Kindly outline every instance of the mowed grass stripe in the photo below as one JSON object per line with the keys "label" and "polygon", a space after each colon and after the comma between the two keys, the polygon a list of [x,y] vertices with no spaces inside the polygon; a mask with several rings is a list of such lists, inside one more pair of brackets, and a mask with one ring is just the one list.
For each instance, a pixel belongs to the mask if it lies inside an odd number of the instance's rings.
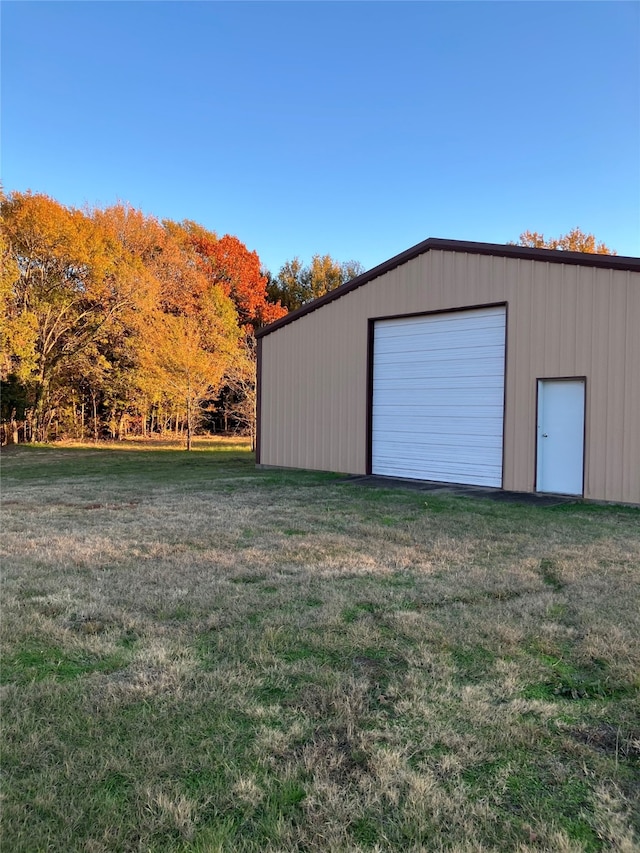
{"label": "mowed grass stripe", "polygon": [[194,453],[156,446],[18,448],[2,453],[3,548],[2,690],[3,846],[12,851],[548,850],[567,851],[632,850],[638,848],[640,820],[640,512],[632,508],[577,505],[538,508],[351,485],[333,474],[256,470],[246,443],[208,441]]}

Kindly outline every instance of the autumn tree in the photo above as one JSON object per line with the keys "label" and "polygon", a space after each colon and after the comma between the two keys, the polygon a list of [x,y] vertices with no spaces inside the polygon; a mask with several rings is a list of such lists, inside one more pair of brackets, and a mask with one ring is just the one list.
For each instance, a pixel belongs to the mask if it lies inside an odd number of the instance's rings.
{"label": "autumn tree", "polygon": [[0,230],[0,378],[4,381],[12,374],[20,374],[29,375],[35,364],[35,329],[31,321],[20,312],[17,297],[17,287],[21,276],[16,259],[11,251],[6,234]]}
{"label": "autumn tree", "polygon": [[257,253],[249,250],[237,237],[227,234],[220,238],[216,235],[191,222],[187,221],[179,224],[165,223],[172,233],[177,234],[180,227],[188,237],[190,244],[199,260],[199,265],[210,284],[219,285],[235,304],[240,322],[250,332],[277,319],[285,314],[286,310],[282,305],[270,300],[267,290],[267,279],[262,271]]}
{"label": "autumn tree", "polygon": [[566,234],[556,238],[546,239],[543,234],[535,231],[526,231],[520,234],[517,245],[535,248],[542,248],[598,254],[616,255],[615,251],[610,249],[602,242],[598,242],[593,234],[583,232],[580,228],[575,227]]}
{"label": "autumn tree", "polygon": [[143,311],[160,304],[162,309],[170,313],[192,314],[197,312],[199,298],[207,289],[208,281],[199,268],[194,255],[177,233],[168,228],[153,216],[148,216],[126,204],[117,204],[102,210],[93,211],[93,219],[116,240],[134,263],[137,300],[139,308]]}
{"label": "autumn tree", "polygon": [[[10,261],[19,270],[10,297],[10,312],[13,321],[14,345],[11,358],[15,366],[20,363],[23,380],[31,386],[35,429],[32,437],[45,438],[45,415],[52,386],[69,361],[92,344],[102,328],[115,316],[127,299],[120,289],[117,271],[118,253],[95,224],[80,211],[66,208],[44,194],[14,193],[3,200],[0,208],[2,232]],[[19,322],[21,331],[20,348],[15,345],[15,322]]]}
{"label": "autumn tree", "polygon": [[309,297],[307,288],[305,267],[299,257],[294,257],[292,260],[286,261],[280,269],[276,278],[267,273],[268,281],[267,290],[271,300],[280,302],[288,311],[292,311],[302,306]]}
{"label": "autumn tree", "polygon": [[17,286],[20,276],[17,263],[11,252],[5,234],[0,230],[0,379],[2,390],[1,399],[2,421],[5,432],[2,442],[18,443],[18,419],[23,419],[27,401],[24,385],[37,366],[36,351],[36,330],[33,318],[20,312],[16,297]]}
{"label": "autumn tree", "polygon": [[0,365],[3,441],[17,440],[19,419],[26,438],[46,440],[49,434],[125,437],[130,424],[143,433],[185,428],[189,446],[200,415],[226,408],[225,420],[251,432],[255,405],[255,329],[282,316],[287,309],[267,294],[267,278],[256,255],[234,236],[218,236],[195,222],[162,222],[123,203],[96,210],[67,208],[46,195],[29,193],[0,194],[0,255]]}
{"label": "autumn tree", "polygon": [[226,429],[230,423],[252,434],[255,427],[255,330],[287,314],[287,308],[276,299],[272,299],[267,289],[268,275],[263,272],[258,256],[236,237],[227,234],[221,237],[192,221],[186,220],[180,223],[165,221],[165,228],[186,248],[195,253],[199,270],[205,277],[210,287],[218,287],[235,305],[238,322],[242,330],[235,354],[220,390],[219,403],[223,410],[222,417]]}
{"label": "autumn tree", "polygon": [[238,352],[233,360],[225,377],[225,381],[220,400],[222,405],[225,424],[234,423],[242,433],[250,436],[253,450],[255,449],[256,425],[256,373],[255,340],[249,336],[243,336],[238,348]]}
{"label": "autumn tree", "polygon": [[236,358],[240,334],[235,309],[221,289],[214,287],[206,298],[203,310],[199,315],[171,314],[158,311],[147,329],[142,351],[142,365],[168,399],[184,405],[187,430],[187,450],[191,450],[193,433],[198,421],[203,402],[218,393],[224,378]]}
{"label": "autumn tree", "polygon": [[[122,352],[132,351],[128,344],[132,338],[137,342],[128,360],[128,395],[124,393],[125,385],[116,373],[117,394],[112,387],[105,400],[111,409],[111,420],[116,421],[115,411],[120,410],[120,422],[127,406],[137,399],[158,410],[174,410],[176,427],[182,411],[186,420],[189,447],[202,402],[218,392],[223,378],[235,356],[241,335],[234,303],[222,284],[213,281],[195,248],[194,239],[205,240],[215,237],[195,223],[178,224],[168,221],[163,223],[126,206],[118,205],[95,214],[117,234],[118,238],[139,264],[139,290],[135,314],[129,318],[127,334],[118,342]],[[143,414],[143,431],[146,418]]]}
{"label": "autumn tree", "polygon": [[274,300],[278,300],[290,311],[295,310],[305,304],[331,291],[364,272],[363,266],[358,261],[337,262],[329,255],[316,254],[312,258],[311,263],[305,266],[297,256],[284,264],[276,277],[269,281],[268,290],[270,297]]}

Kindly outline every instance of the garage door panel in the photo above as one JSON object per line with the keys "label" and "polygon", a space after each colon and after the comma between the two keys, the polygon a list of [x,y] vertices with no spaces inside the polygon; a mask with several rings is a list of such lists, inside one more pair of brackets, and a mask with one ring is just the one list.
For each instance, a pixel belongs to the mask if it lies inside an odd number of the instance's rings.
{"label": "garage door panel", "polygon": [[387,412],[381,411],[376,419],[376,425],[374,433],[387,434],[412,431],[426,434],[439,431],[439,429],[457,431],[457,427],[462,428],[462,434],[481,433],[499,431],[502,423],[502,413],[501,408],[479,406],[475,407],[474,425],[469,425],[468,409],[461,405],[457,406],[450,406],[444,405],[440,407],[425,407],[419,415],[413,414],[415,406],[406,406],[406,415],[401,407],[397,406]]}
{"label": "garage door panel", "polygon": [[500,486],[502,478],[502,450],[506,311],[503,307],[376,322],[374,330],[373,399],[372,420],[372,471],[383,475],[483,485]]}
{"label": "garage door panel", "polygon": [[[428,465],[428,472],[417,478],[414,466],[407,462],[399,465],[390,460],[388,471],[382,467],[377,473],[383,476],[390,476],[410,479],[420,479],[448,483],[460,483],[467,484],[469,461],[465,459],[459,463],[434,458],[427,461]],[[483,473],[474,478],[473,485],[486,486],[494,486],[497,478],[501,476],[501,466],[497,465],[487,466]]]}
{"label": "garage door panel", "polygon": [[382,351],[388,350],[404,352],[441,350],[446,351],[459,348],[468,349],[485,345],[488,333],[499,330],[500,326],[492,325],[487,327],[478,327],[464,331],[464,339],[460,341],[455,340],[462,328],[443,329],[437,332],[432,332],[429,339],[425,340],[422,332],[418,329],[379,338],[379,345]]}
{"label": "garage door panel", "polygon": [[[473,372],[470,368],[452,362],[448,368],[443,370],[442,365],[420,369],[419,364],[409,365],[405,370],[400,362],[395,371],[390,370],[375,379],[373,387],[374,391],[391,383],[408,387],[417,387],[417,383],[429,383],[434,382],[436,387],[464,390],[481,382],[484,387],[503,387],[502,374],[496,372],[488,365],[489,373],[480,371]],[[413,384],[409,385],[409,379]]]}
{"label": "garage door panel", "polygon": [[379,321],[381,327],[380,338],[402,336],[408,331],[416,330],[421,331],[423,322],[427,319],[434,334],[439,334],[443,329],[448,332],[462,328],[468,328],[467,317],[471,311],[477,311],[472,331],[481,328],[498,328],[502,325],[500,316],[496,313],[490,313],[502,309],[497,308],[472,309],[468,311],[450,312],[437,315],[431,315],[427,318],[423,315],[397,318]]}
{"label": "garage door panel", "polygon": [[[450,483],[466,483],[469,466],[475,464],[477,453],[483,450],[492,450],[492,448],[479,448],[472,450],[467,449],[463,454],[458,450],[454,458],[450,452],[456,448],[450,446],[432,447],[414,446],[403,441],[402,447],[395,448],[403,453],[400,462],[395,454],[381,459],[380,468],[376,473],[394,477],[400,475],[394,474],[395,469],[414,473],[402,476],[411,476],[416,480],[415,467],[411,459],[415,453],[420,453],[424,462],[429,475],[425,474],[418,479],[425,480],[442,479]],[[478,485],[492,485],[491,481],[500,471],[501,465],[497,461],[489,465],[484,466],[483,471],[477,475]]]}
{"label": "garage door panel", "polygon": [[[469,406],[469,402],[474,404],[496,406],[501,410],[503,402],[502,395],[502,388],[498,388],[494,385],[486,385],[472,382],[456,387],[455,394],[446,398],[452,405],[459,401],[461,405]],[[377,386],[378,390],[390,391],[395,398],[387,404],[381,404],[380,408],[392,408],[395,402],[402,405],[415,405],[417,395],[430,399],[437,396],[436,392],[443,390],[450,390],[428,382],[420,381],[413,385],[407,382],[395,386],[391,382]],[[430,405],[426,401],[424,405]]]}
{"label": "garage door panel", "polygon": [[[420,345],[420,341],[416,337],[416,343],[412,345],[411,341],[396,339],[387,340],[384,347],[380,347],[379,353],[385,352],[400,356],[410,354],[431,353],[444,360],[457,357],[458,352],[467,352],[475,350],[487,355],[492,350],[482,345],[482,341],[480,336],[472,338],[457,346],[447,342],[447,338],[443,335],[442,342],[434,341],[430,346]],[[494,353],[500,356],[500,348],[495,346]]]}
{"label": "garage door panel", "polygon": [[478,378],[468,377],[466,381],[461,381],[446,380],[439,377],[404,377],[395,382],[391,378],[377,382],[375,388],[379,391],[395,392],[396,395],[404,395],[415,400],[418,393],[426,399],[436,392],[448,392],[451,399],[460,398],[474,397],[479,401],[483,401],[502,406],[502,377],[484,377]]}
{"label": "garage door panel", "polygon": [[[477,447],[466,447],[463,453],[450,442],[449,443],[422,445],[414,445],[410,442],[403,441],[401,445],[391,445],[389,450],[394,451],[389,456],[380,458],[386,460],[386,464],[394,466],[397,459],[397,452],[407,450],[413,450],[420,453],[425,460],[431,463],[436,463],[442,467],[455,468],[462,472],[468,463],[474,463],[478,452],[484,449],[491,450],[496,448],[481,444]],[[409,464],[408,460],[404,457],[398,464]],[[455,457],[451,456],[450,451],[455,451]],[[496,467],[500,466],[496,462]]]}
{"label": "garage door panel", "polygon": [[[433,341],[425,342],[417,335],[413,335],[405,339],[400,337],[388,339],[380,342],[379,353],[385,353],[412,354],[421,352],[438,354],[442,358],[455,357],[455,353],[461,351],[480,350],[486,353],[487,349],[483,343],[486,333],[496,331],[492,330],[477,330],[476,334],[471,334],[462,342],[456,345],[451,339],[458,333],[453,332],[447,335],[434,336]],[[496,352],[499,352],[499,347],[496,347]]]}
{"label": "garage door panel", "polygon": [[[487,347],[486,342],[487,333],[497,331],[494,329],[478,330],[474,333],[466,336],[464,340],[456,345],[454,337],[458,332],[452,332],[447,335],[434,336],[433,340],[425,341],[418,335],[412,335],[407,338],[400,337],[387,339],[380,341],[378,352],[382,354],[388,353],[397,354],[409,354],[429,352],[444,358],[450,357],[460,351],[480,350],[484,352],[490,352],[492,347]],[[495,352],[499,354],[499,345],[494,346]]]}
{"label": "garage door panel", "polygon": [[[419,477],[426,480],[441,479],[447,482],[458,483],[465,483],[469,464],[473,463],[471,456],[463,457],[456,461],[439,456],[435,454],[426,460],[428,464],[429,476]],[[408,461],[398,464],[390,457],[389,462],[389,472],[394,472],[385,474],[384,469],[376,473],[392,476],[400,476],[394,471],[401,470],[408,472],[402,475],[416,479],[414,467]],[[477,478],[479,482],[473,485],[492,485],[491,481],[500,470],[500,465],[493,465],[488,467],[483,474]]]}
{"label": "garage door panel", "polygon": [[[467,448],[472,448],[488,446],[496,448],[501,447],[501,442],[496,436],[472,434],[461,427],[455,431],[436,432],[418,434],[414,431],[396,432],[393,439],[386,439],[384,448],[380,449],[388,454],[391,448],[396,452],[410,445],[417,447],[422,446],[426,447],[438,445],[451,447],[458,450],[454,455],[456,459],[459,454],[466,452]],[[386,433],[374,433],[374,438],[384,439]]]}
{"label": "garage door panel", "polygon": [[412,365],[428,364],[433,370],[436,366],[441,365],[446,368],[461,364],[461,356],[467,359],[466,370],[472,375],[478,375],[480,366],[476,362],[481,361],[483,366],[489,367],[493,364],[497,371],[501,371],[504,360],[504,352],[502,348],[497,347],[491,350],[479,347],[465,349],[461,348],[444,351],[410,350],[403,354],[393,350],[386,354],[377,353],[378,357],[384,356],[385,360],[381,368],[387,369],[393,366],[404,365],[408,367]]}
{"label": "garage door panel", "polygon": [[378,411],[386,413],[393,413],[394,409],[401,408],[405,410],[398,416],[406,416],[408,408],[415,411],[419,405],[421,414],[431,413],[447,407],[460,408],[467,411],[470,405],[480,408],[488,407],[502,412],[502,397],[495,388],[478,387],[470,385],[452,394],[448,388],[413,388],[405,386],[401,388],[388,388],[390,398],[388,403],[379,404]]}
{"label": "garage door panel", "polygon": [[[478,450],[484,448],[497,449],[501,448],[501,442],[494,437],[469,435],[464,433],[452,433],[433,434],[423,440],[415,438],[412,433],[399,433],[394,441],[387,441],[385,449],[388,458],[396,457],[410,446],[422,453],[426,453],[431,448],[437,448],[450,450],[457,461],[466,454],[474,459]],[[465,438],[464,448],[461,448],[458,438]]]}

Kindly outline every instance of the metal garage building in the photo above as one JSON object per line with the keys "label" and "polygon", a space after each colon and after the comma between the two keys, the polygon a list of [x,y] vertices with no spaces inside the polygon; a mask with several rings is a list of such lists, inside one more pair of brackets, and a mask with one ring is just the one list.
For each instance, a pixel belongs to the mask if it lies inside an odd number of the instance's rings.
{"label": "metal garage building", "polygon": [[258,464],[488,486],[516,491],[566,494],[599,500],[640,503],[640,259],[437,239],[429,239],[258,332]]}

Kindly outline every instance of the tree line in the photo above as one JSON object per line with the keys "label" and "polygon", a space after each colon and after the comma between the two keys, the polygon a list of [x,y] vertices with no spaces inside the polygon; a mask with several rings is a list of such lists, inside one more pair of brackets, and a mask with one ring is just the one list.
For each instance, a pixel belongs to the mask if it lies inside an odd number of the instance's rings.
{"label": "tree line", "polygon": [[90,211],[70,208],[43,194],[17,192],[0,196],[0,359],[2,444],[46,440],[58,437],[82,439],[121,438],[131,435],[173,434],[184,437],[188,448],[195,430],[253,432],[255,417],[255,330],[363,271],[358,263],[340,264],[328,256],[315,256],[307,267],[294,257],[274,276],[262,269],[258,256],[233,235],[219,236],[193,221],[160,221],[124,203]]}
{"label": "tree line", "polygon": [[[0,194],[0,364],[1,396],[0,424],[2,444],[66,438],[121,439],[129,436],[174,435],[183,437],[189,449],[194,431],[254,433],[255,423],[255,330],[352,279],[365,270],[357,261],[337,262],[328,255],[315,255],[307,266],[296,256],[274,275],[262,268],[258,256],[233,235],[220,236],[193,221],[161,221],[126,204],[84,210],[68,207],[41,193]],[[519,244],[569,250],[611,253],[604,244],[577,228],[562,237],[548,241],[538,232],[521,233]]]}

